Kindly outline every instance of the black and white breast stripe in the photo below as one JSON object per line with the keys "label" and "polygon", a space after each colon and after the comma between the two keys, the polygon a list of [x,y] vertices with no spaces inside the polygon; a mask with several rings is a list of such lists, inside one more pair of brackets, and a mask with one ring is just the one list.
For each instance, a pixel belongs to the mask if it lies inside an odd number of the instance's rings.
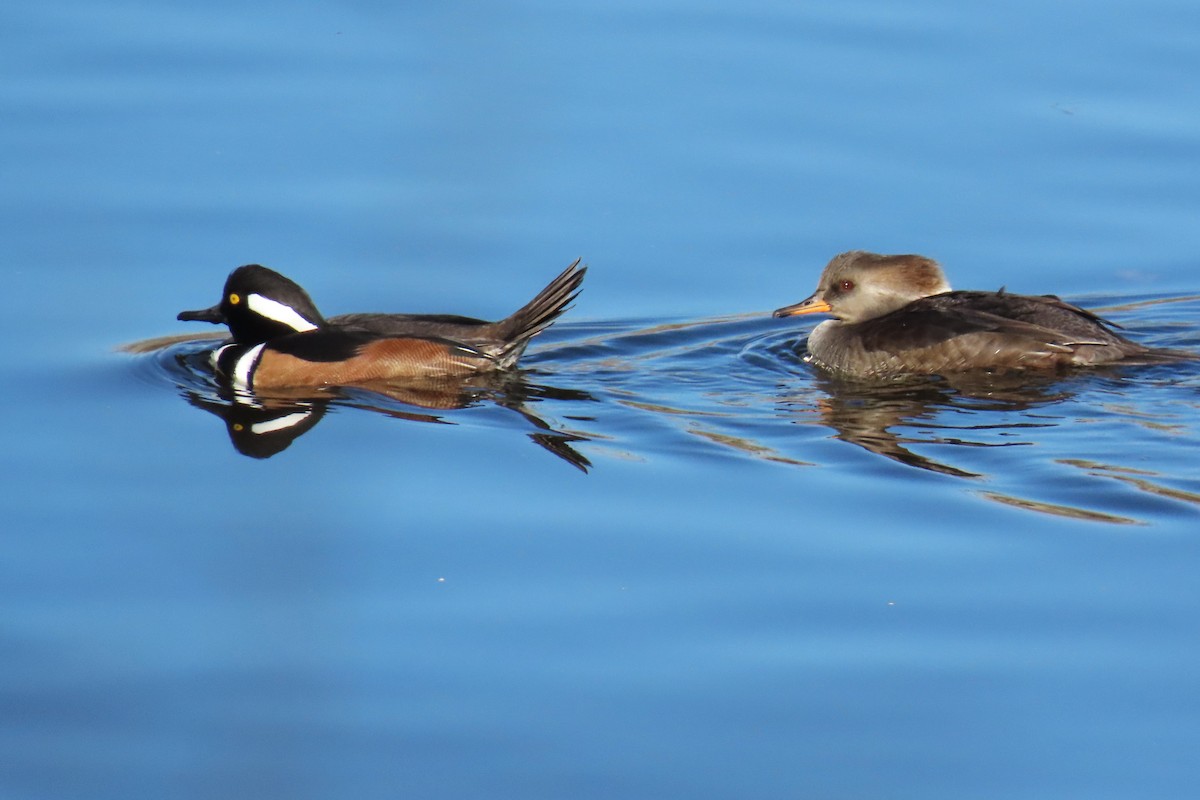
{"label": "black and white breast stripe", "polygon": [[235,389],[252,390],[253,374],[266,343],[262,343],[255,346],[247,348],[234,344],[224,345],[214,350],[211,357],[211,361],[214,368],[218,373],[226,377]]}

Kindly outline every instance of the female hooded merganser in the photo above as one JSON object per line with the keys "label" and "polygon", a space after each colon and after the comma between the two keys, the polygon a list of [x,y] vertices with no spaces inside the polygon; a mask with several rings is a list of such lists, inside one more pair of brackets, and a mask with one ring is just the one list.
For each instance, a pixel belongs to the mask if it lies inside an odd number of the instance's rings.
{"label": "female hooded merganser", "polygon": [[910,374],[944,374],[980,370],[998,372],[1098,364],[1134,359],[1144,362],[1193,358],[1191,354],[1146,347],[1119,336],[1104,319],[1051,295],[1033,296],[981,291],[952,291],[936,261],[917,255],[883,255],[853,250],[834,257],[824,269],[815,292],[802,302],[776,310],[774,317],[827,312],[836,318],[820,323],[809,336],[807,360],[833,372],[860,378],[889,377]]}
{"label": "female hooded merganser", "polygon": [[517,362],[531,338],[551,325],[576,297],[587,269],[575,261],[520,310],[495,323],[456,315],[350,314],[324,319],[304,289],[279,273],[257,264],[237,268],[227,278],[221,302],[208,309],[180,312],[178,319],[228,325],[233,340],[215,349],[211,358],[217,373],[238,388],[250,390],[289,387],[356,384],[365,382],[463,375],[510,367]]}

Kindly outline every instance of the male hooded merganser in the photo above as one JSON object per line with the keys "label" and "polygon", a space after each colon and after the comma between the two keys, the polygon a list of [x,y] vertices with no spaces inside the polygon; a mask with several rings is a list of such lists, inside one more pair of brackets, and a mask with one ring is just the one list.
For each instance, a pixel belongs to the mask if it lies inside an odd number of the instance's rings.
{"label": "male hooded merganser", "polygon": [[495,323],[456,315],[350,314],[324,319],[304,289],[286,277],[259,264],[237,267],[227,278],[221,302],[208,309],[180,312],[178,320],[227,324],[233,339],[213,351],[212,360],[217,372],[237,388],[252,389],[331,385],[463,375],[510,367],[517,362],[531,338],[551,325],[576,297],[586,271],[576,260],[520,310]]}
{"label": "male hooded merganser", "polygon": [[836,318],[820,323],[809,336],[807,360],[833,372],[860,378],[887,377],[909,374],[944,374],[980,370],[997,372],[1101,364],[1124,360],[1159,361],[1195,357],[1187,353],[1145,347],[1116,334],[1104,319],[1051,295],[1033,296],[981,291],[952,291],[936,261],[917,255],[883,255],[853,250],[834,257],[824,269],[815,292],[802,302],[776,310],[774,317],[827,312]]}

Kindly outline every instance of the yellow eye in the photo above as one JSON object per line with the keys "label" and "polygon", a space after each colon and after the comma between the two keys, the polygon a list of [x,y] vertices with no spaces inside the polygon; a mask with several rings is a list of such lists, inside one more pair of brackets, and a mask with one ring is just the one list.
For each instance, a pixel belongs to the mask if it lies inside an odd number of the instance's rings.
{"label": "yellow eye", "polygon": [[239,304],[241,301],[240,295],[233,293],[229,295],[229,300],[230,304],[235,305]]}
{"label": "yellow eye", "polygon": [[[244,426],[240,423],[234,423],[231,428],[236,432],[241,432],[244,430]],[[236,295],[233,296],[236,297]]]}

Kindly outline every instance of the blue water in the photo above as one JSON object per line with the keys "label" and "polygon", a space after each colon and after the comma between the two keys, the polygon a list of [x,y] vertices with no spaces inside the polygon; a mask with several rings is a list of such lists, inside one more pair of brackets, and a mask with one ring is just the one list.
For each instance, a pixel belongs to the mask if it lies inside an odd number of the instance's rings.
{"label": "blue water", "polygon": [[[1195,793],[1200,707],[1194,665],[1200,655],[1200,366],[1097,369],[1024,384],[847,386],[810,371],[795,351],[812,322],[770,319],[767,311],[809,295],[825,261],[848,248],[938,257],[956,287],[1056,293],[1110,316],[1141,342],[1200,350],[1200,84],[1200,10],[1171,0],[978,6],[938,3],[647,3],[185,5],[59,2],[6,10],[0,32],[0,228],[7,293],[0,550],[0,787],[3,798],[400,797],[1178,798]],[[591,266],[577,307],[532,346],[520,374],[436,394],[331,392],[282,409],[306,417],[292,438],[246,441],[262,410],[229,403],[205,374],[203,339],[129,353],[121,345],[204,329],[173,316],[213,303],[233,266],[261,261],[301,281],[327,314],[371,310],[506,315],[578,256]]]}

